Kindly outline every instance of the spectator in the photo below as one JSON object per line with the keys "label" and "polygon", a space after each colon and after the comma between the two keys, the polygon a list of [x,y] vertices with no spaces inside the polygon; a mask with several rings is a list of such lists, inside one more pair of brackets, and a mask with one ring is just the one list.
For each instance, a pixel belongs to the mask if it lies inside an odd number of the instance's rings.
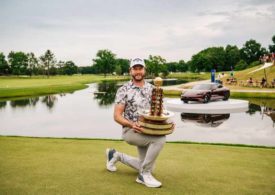
{"label": "spectator", "polygon": [[273,79],[271,83],[272,88],[274,88],[275,86],[275,79]]}
{"label": "spectator", "polygon": [[262,89],[263,87],[267,87],[267,81],[264,77],[263,79],[262,77],[261,84]]}
{"label": "spectator", "polygon": [[249,86],[253,86],[253,80],[251,76],[247,81],[247,85]]}

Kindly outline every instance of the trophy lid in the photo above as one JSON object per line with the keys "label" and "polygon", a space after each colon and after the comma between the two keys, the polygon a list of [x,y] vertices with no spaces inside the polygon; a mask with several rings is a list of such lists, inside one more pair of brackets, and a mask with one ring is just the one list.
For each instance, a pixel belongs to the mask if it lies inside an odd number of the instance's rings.
{"label": "trophy lid", "polygon": [[162,85],[163,83],[163,79],[160,77],[156,77],[154,80],[154,85],[158,87]]}

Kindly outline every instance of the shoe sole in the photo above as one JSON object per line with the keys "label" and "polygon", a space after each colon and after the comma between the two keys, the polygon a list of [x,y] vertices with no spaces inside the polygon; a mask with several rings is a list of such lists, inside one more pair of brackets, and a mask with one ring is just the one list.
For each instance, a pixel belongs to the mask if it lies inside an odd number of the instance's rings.
{"label": "shoe sole", "polygon": [[147,184],[138,178],[136,180],[137,183],[142,184],[148,187],[153,188],[157,188],[161,187],[161,185],[157,186]]}
{"label": "shoe sole", "polygon": [[109,160],[108,161],[109,157],[109,153],[110,149],[106,149],[106,169],[111,172],[115,172],[117,170],[113,170],[108,168],[108,164]]}

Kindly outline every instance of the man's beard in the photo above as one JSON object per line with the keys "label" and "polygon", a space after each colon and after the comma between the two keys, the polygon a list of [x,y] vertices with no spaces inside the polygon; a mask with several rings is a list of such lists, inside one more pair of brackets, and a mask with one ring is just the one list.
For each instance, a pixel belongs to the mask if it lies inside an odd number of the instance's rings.
{"label": "man's beard", "polygon": [[135,81],[139,82],[143,80],[144,79],[144,75],[140,74],[136,74],[138,75],[132,75],[132,79]]}

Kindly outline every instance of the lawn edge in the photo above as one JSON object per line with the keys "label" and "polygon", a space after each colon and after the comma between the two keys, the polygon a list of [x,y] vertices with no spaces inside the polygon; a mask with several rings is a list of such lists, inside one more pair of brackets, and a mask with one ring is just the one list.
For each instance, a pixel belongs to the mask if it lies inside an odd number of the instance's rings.
{"label": "lawn edge", "polygon": [[[211,145],[218,146],[235,147],[254,148],[271,149],[275,149],[275,145],[274,147],[272,146],[254,145],[244,144],[235,144],[214,142],[212,143],[206,142],[202,142],[184,141],[168,141],[165,143],[176,144],[188,144],[193,145],[191,144],[198,145]],[[49,139],[56,140],[54,139],[61,140],[68,140],[89,141],[111,141],[118,142],[116,141],[123,142],[123,140],[121,139],[115,139],[109,138],[111,139],[105,138],[77,138],[59,137],[43,137],[29,136],[25,136],[7,135],[0,135],[0,139],[3,138],[18,138],[37,139]]]}

